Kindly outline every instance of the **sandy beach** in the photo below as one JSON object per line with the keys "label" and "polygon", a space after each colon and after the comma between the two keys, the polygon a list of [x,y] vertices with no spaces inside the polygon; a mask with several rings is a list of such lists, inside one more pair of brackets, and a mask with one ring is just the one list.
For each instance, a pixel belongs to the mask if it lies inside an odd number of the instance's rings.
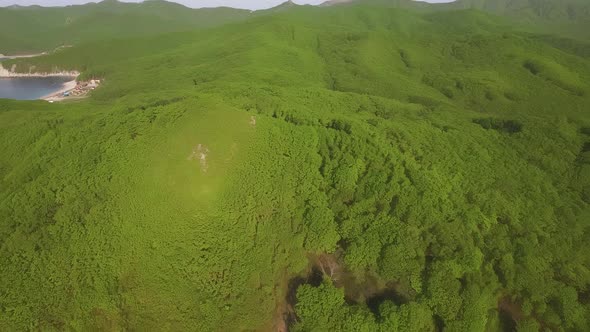
{"label": "sandy beach", "polygon": [[[72,80],[65,83],[63,85],[59,90],[48,95],[44,96],[38,99],[49,101],[50,102],[61,101],[67,98],[62,95],[66,92],[73,92],[78,86],[77,78],[80,73],[76,71],[64,71],[44,73],[38,72],[20,73],[14,71],[14,68],[8,69],[4,68],[0,63],[0,78],[27,77],[42,77],[65,76],[69,76],[73,78]],[[41,53],[33,54],[11,55],[0,54],[0,60],[22,58],[30,58],[50,54],[47,52],[43,52]],[[58,47],[57,50],[64,47]]]}
{"label": "sandy beach", "polygon": [[70,91],[76,88],[77,84],[77,80],[73,79],[72,81],[67,81],[69,82],[64,83],[61,89],[46,96],[41,97],[40,99],[52,102],[59,101],[60,101],[67,98],[63,96],[63,93]]}

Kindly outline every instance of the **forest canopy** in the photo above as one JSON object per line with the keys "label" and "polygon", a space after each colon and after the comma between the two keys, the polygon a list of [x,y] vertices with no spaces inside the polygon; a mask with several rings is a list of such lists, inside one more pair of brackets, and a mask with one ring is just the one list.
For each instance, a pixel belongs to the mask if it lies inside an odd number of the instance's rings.
{"label": "forest canopy", "polygon": [[[78,35],[73,46],[39,57],[2,61],[3,66],[21,71],[80,70],[82,79],[99,78],[104,82],[87,99],[60,102],[0,100],[0,331],[138,330],[211,331],[259,330],[298,331],[589,331],[590,327],[590,43],[587,6],[572,0],[560,7],[561,1],[524,1],[527,23],[513,19],[523,14],[490,0],[481,6],[435,5],[364,1],[329,7],[289,6],[255,15],[225,17],[227,24],[163,28],[170,16],[162,15],[147,34],[115,36],[104,30]],[[541,23],[552,22],[565,28],[550,31]],[[575,17],[567,16],[568,8],[580,8]],[[18,38],[40,46],[31,35]]]}

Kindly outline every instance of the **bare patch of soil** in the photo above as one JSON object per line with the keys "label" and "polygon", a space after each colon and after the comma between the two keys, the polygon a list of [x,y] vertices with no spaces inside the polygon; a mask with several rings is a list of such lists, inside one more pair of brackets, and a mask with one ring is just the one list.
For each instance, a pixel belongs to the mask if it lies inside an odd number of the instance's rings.
{"label": "bare patch of soil", "polygon": [[200,165],[201,171],[205,173],[206,173],[208,168],[207,158],[209,151],[209,150],[206,146],[202,144],[198,144],[198,145],[194,147],[191,153],[187,158],[187,160],[198,160]]}

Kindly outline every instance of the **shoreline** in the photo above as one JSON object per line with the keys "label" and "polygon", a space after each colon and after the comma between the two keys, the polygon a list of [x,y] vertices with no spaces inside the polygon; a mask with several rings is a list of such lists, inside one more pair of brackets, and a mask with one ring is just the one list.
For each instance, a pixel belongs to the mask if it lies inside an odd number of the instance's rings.
{"label": "shoreline", "polygon": [[76,71],[64,71],[44,73],[39,72],[21,73],[16,72],[6,69],[0,62],[0,78],[4,78],[27,77],[55,77],[60,76],[77,77],[81,74]]}
{"label": "shoreline", "polygon": [[60,101],[65,99],[66,97],[63,96],[63,93],[69,92],[73,90],[77,87],[77,77],[74,77],[74,79],[70,81],[63,83],[63,84],[60,90],[53,92],[52,93],[38,98],[39,100],[43,100],[51,102]]}
{"label": "shoreline", "polygon": [[0,54],[0,60],[10,59],[27,58],[31,58],[46,55],[49,53],[47,52],[43,52],[41,53],[31,54],[13,55],[8,55]]}
{"label": "shoreline", "polygon": [[[88,82],[78,82],[78,77],[80,76],[80,72],[76,71],[66,71],[38,72],[20,73],[14,71],[15,67],[14,65],[11,69],[5,69],[0,61],[0,78],[33,78],[56,77],[66,77],[72,79],[62,84],[62,85],[59,89],[49,94],[40,97],[36,100],[44,100],[51,103],[68,99],[75,99],[84,98],[90,90],[94,90],[100,84],[100,80],[92,80]],[[49,54],[48,51],[36,54],[30,54],[7,56],[0,54],[0,60],[22,58],[30,58]],[[57,47],[56,50],[57,50],[68,46]]]}

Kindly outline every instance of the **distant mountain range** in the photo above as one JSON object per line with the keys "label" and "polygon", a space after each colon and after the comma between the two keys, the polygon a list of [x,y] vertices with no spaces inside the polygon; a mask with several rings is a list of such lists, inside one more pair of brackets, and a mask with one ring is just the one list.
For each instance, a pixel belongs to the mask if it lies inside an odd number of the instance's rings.
{"label": "distant mountain range", "polygon": [[182,31],[215,26],[244,19],[249,16],[250,11],[230,8],[215,8],[191,9],[176,3],[161,1],[148,1],[141,3],[124,3],[112,0],[108,0],[98,3],[93,3],[63,7],[15,6],[0,9],[0,53],[10,54],[16,52],[33,52],[51,49],[59,45],[72,44],[88,41],[158,34],[170,32]]}
{"label": "distant mountain range", "polygon": [[469,8],[478,9],[498,14],[517,16],[534,16],[554,20],[588,20],[590,17],[590,1],[584,0],[457,0],[459,1],[448,5],[453,8],[465,9]]}
{"label": "distant mountain range", "polygon": [[396,7],[418,8],[455,9],[477,9],[496,14],[514,16],[528,17],[535,16],[547,19],[559,19],[578,20],[589,19],[590,15],[590,1],[584,0],[459,0],[447,3],[428,3],[420,1],[408,0],[328,0],[321,5],[324,6],[363,3],[369,4],[388,5]]}
{"label": "distant mountain range", "polygon": [[[77,44],[90,41],[151,35],[212,27],[244,20],[253,16],[294,9],[301,7],[290,1],[268,10],[252,11],[225,7],[194,9],[175,3],[158,0],[152,0],[141,3],[125,3],[114,0],[106,0],[99,3],[93,3],[63,7],[15,6],[0,8],[0,53],[9,54],[45,51],[61,45]],[[582,31],[577,37],[583,39],[590,38],[590,33],[583,33],[590,30],[590,1],[583,0],[461,0],[445,4],[431,4],[409,0],[330,0],[323,3],[323,7],[346,5],[370,5],[387,6],[419,10],[452,10],[475,9],[522,20],[540,20],[565,26],[564,31]],[[580,23],[589,29],[579,28]],[[572,24],[577,24],[572,28],[567,28]]]}

